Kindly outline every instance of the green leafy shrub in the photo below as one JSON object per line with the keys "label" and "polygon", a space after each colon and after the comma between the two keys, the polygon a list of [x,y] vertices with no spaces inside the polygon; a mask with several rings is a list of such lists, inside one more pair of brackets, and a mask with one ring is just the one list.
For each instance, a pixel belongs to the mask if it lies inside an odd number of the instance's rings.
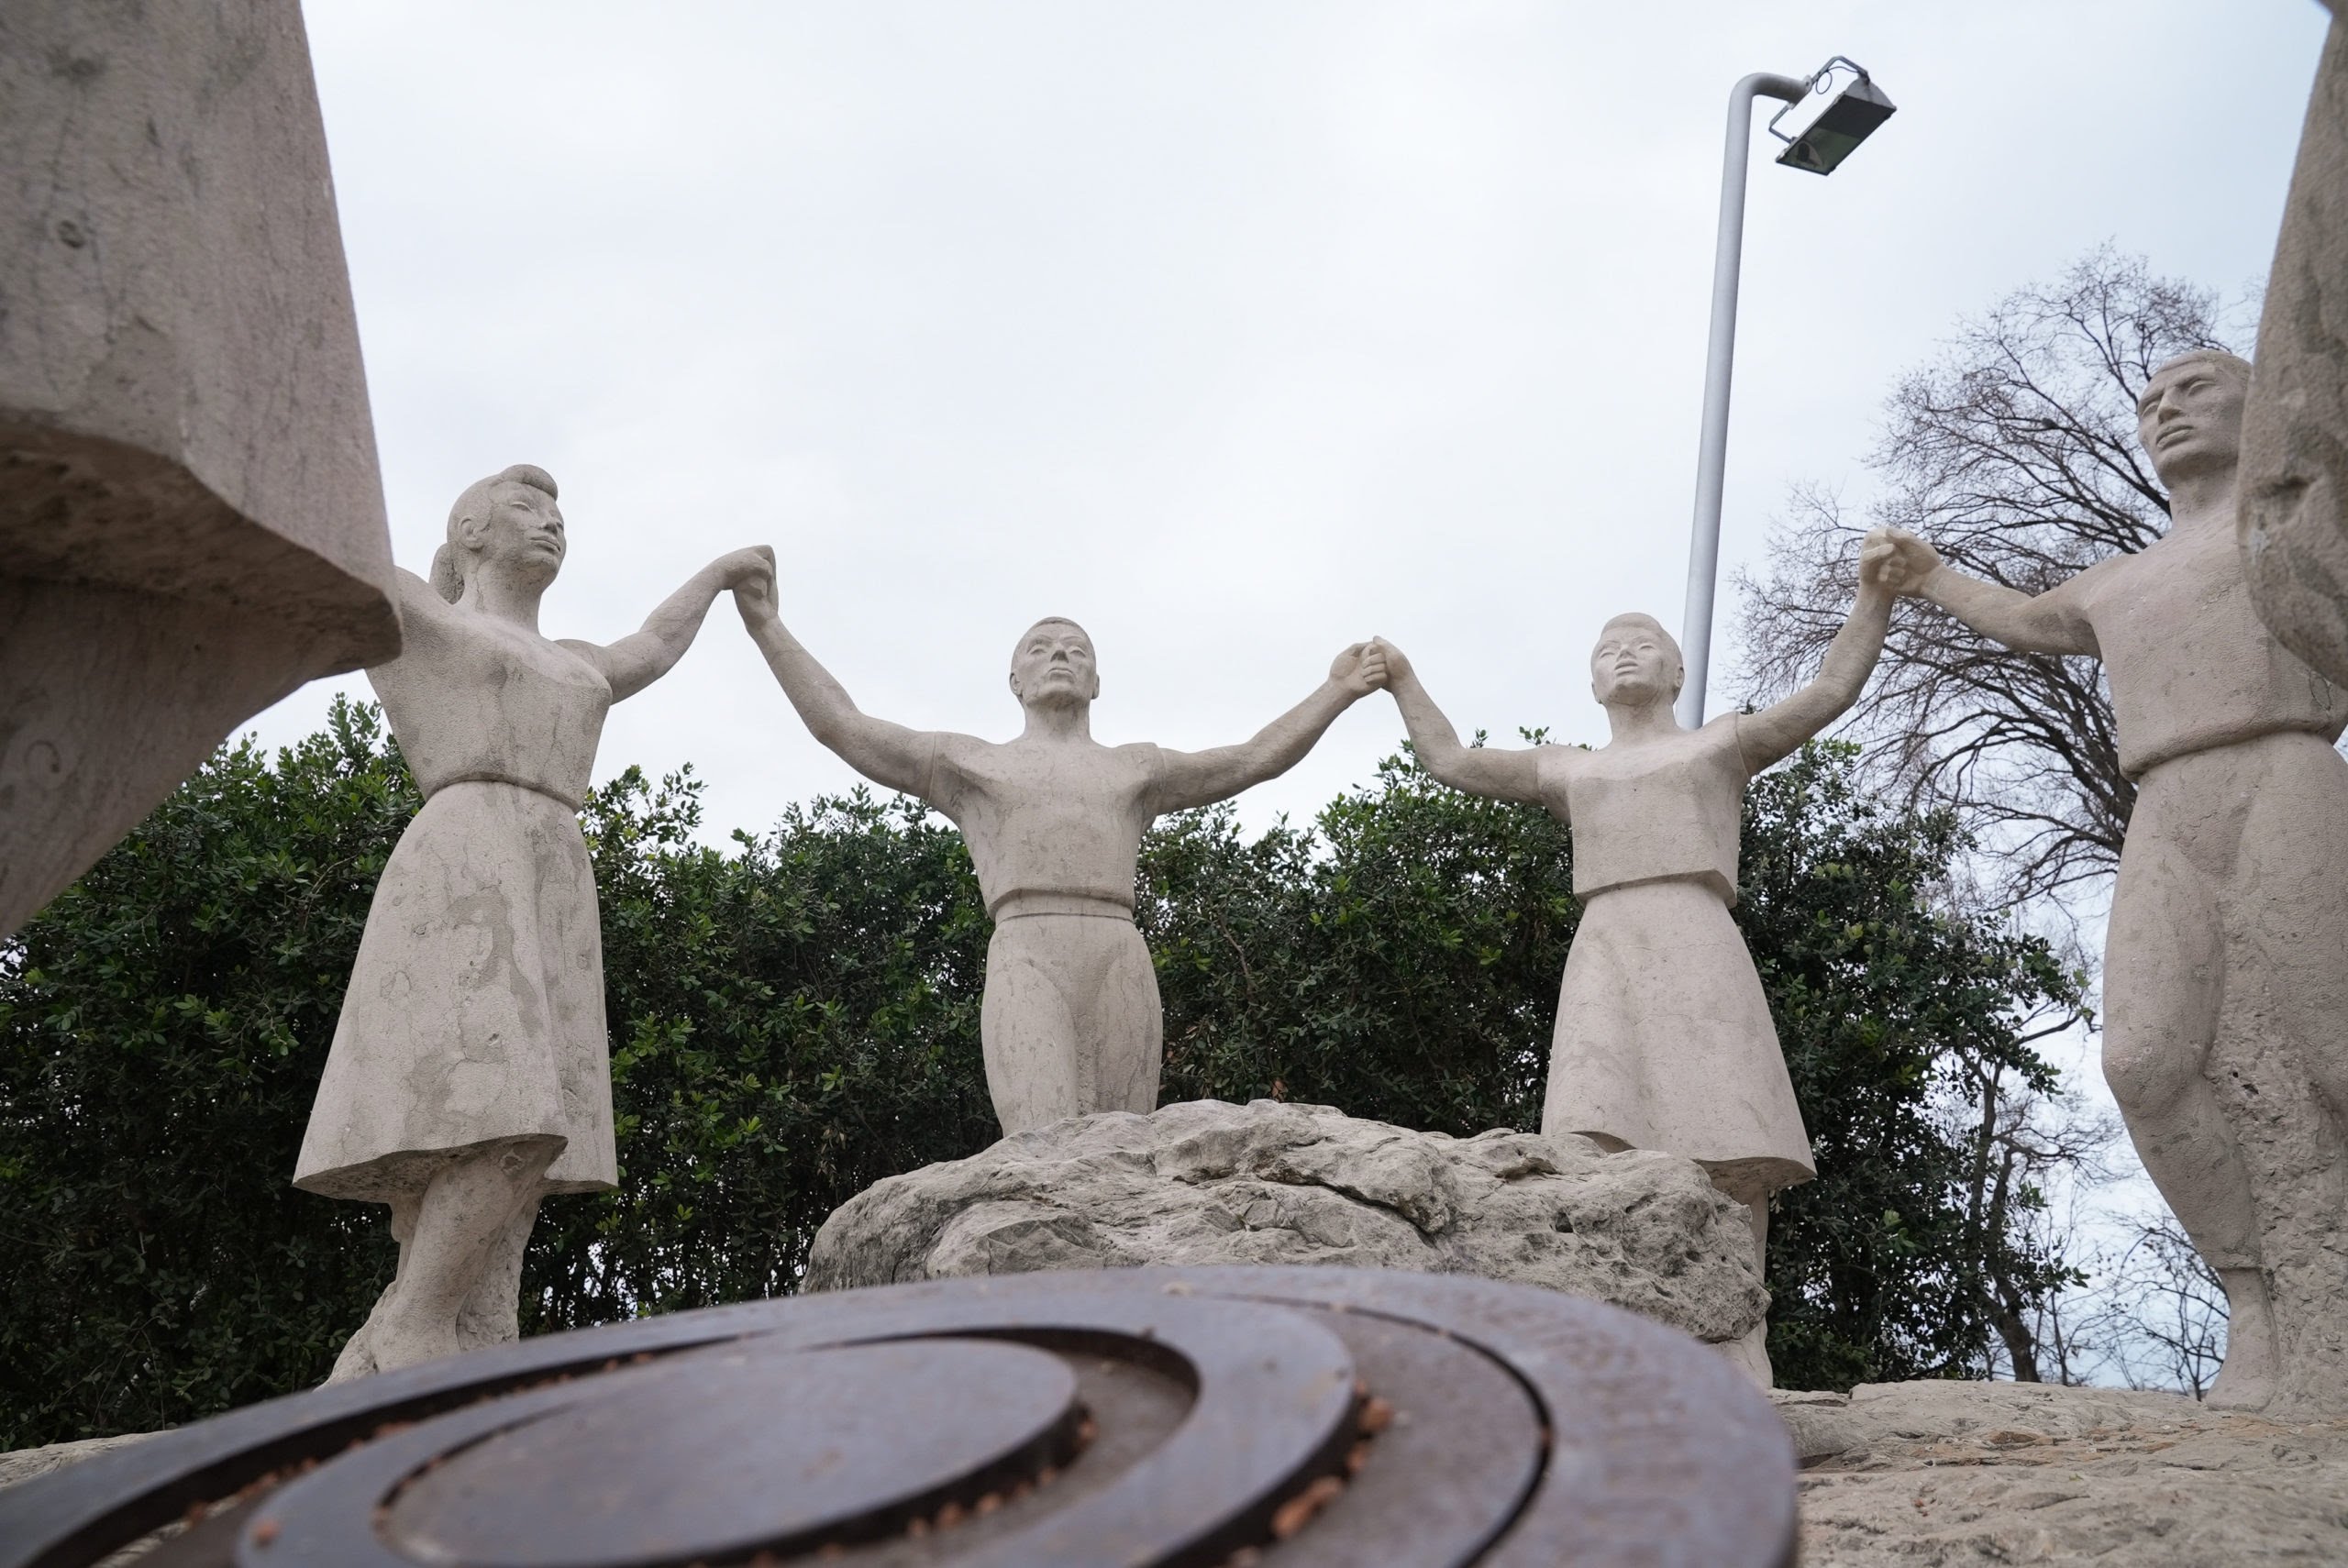
{"label": "green leafy shrub", "polygon": [[[327,731],[269,759],[249,744],[227,748],[0,952],[0,1448],[177,1423],[317,1381],[391,1274],[382,1210],[296,1193],[287,1184],[377,876],[419,801],[373,710],[338,705]],[[632,769],[595,793],[584,813],[602,904],[622,1185],[614,1194],[548,1201],[525,1272],[525,1331],[537,1332],[790,1291],[823,1217],[879,1176],[979,1150],[994,1135],[976,1039],[988,926],[960,836],[905,801],[819,799],[721,852],[696,844],[698,784],[686,773],[653,785]],[[1826,746],[1757,781],[1748,800],[1741,909],[1820,1155],[1821,1180],[1781,1196],[1772,1240],[1773,1356],[1792,1386],[1981,1371],[1999,1289],[2044,1293],[2066,1265],[2029,1251],[2012,1215],[1974,1203],[1981,1160],[1949,1106],[1967,1070],[1990,1060],[2052,1085],[2026,1042],[2032,1019],[2078,1005],[2076,986],[2041,945],[1945,909],[1934,892],[1962,842],[1947,819],[1881,812],[1854,787],[1850,753]],[[1390,758],[1375,784],[1326,807],[1313,826],[1245,836],[1227,808],[1169,818],[1145,845],[1138,902],[1166,999],[1167,1099],[1284,1097],[1453,1133],[1536,1123],[1557,984],[1576,920],[1567,833],[1541,812],[1458,796]]]}

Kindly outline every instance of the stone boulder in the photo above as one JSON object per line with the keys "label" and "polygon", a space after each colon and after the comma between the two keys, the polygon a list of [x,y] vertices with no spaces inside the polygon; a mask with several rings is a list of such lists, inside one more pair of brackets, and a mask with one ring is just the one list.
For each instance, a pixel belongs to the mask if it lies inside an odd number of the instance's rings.
{"label": "stone boulder", "polygon": [[1657,1152],[1604,1153],[1588,1139],[1493,1131],[1465,1140],[1352,1118],[1333,1108],[1260,1100],[1243,1106],[1209,1100],[1072,1119],[1002,1140],[977,1155],[884,1179],[836,1210],[814,1242],[804,1289],[837,1289],[944,1276],[1145,1264],[1331,1264],[1479,1275],[1600,1299],[1715,1342],[1737,1341],[1762,1320],[1767,1304],[1744,1210],[1716,1192],[1694,1162]]}

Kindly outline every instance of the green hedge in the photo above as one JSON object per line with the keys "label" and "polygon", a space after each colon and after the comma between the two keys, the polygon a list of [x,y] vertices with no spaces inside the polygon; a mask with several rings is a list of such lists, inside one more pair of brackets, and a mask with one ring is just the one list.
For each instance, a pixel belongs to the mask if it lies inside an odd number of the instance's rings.
{"label": "green hedge", "polygon": [[[319,1380],[391,1272],[382,1210],[300,1194],[286,1185],[376,877],[418,801],[373,709],[338,706],[327,731],[271,758],[249,745],[226,749],[0,954],[0,1448],[178,1423]],[[823,1217],[879,1176],[980,1149],[993,1134],[976,1037],[988,925],[958,834],[903,801],[821,799],[722,853],[695,845],[697,786],[688,774],[655,787],[633,770],[595,794],[585,814],[603,910],[623,1187],[612,1195],[549,1201],[526,1273],[526,1332],[791,1291]],[[1741,909],[1818,1149],[1822,1180],[1784,1195],[1772,1239],[1773,1354],[1789,1386],[1977,1372],[1987,1364],[1993,1281],[2042,1296],[2066,1269],[1966,1207],[1976,1154],[1950,1103],[1962,1069],[1984,1059],[2051,1084],[2022,1039],[2025,1019],[2077,1006],[2077,986],[2042,945],[1939,907],[1932,895],[1962,845],[1950,821],[1881,812],[1855,789],[1847,753],[1816,747],[1751,791]],[[1566,831],[1538,812],[1456,796],[1399,758],[1304,828],[1245,836],[1226,810],[1169,819],[1145,846],[1139,903],[1167,1004],[1166,1098],[1279,1096],[1453,1133],[1536,1123],[1556,989],[1576,920]]]}

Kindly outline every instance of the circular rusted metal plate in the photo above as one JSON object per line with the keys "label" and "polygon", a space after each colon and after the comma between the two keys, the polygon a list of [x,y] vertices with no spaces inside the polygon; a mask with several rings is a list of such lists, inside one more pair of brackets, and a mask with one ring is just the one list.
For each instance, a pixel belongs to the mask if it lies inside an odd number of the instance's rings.
{"label": "circular rusted metal plate", "polygon": [[1795,1463],[1789,1440],[1765,1398],[1717,1353],[1677,1333],[1590,1301],[1479,1279],[1348,1270],[1263,1268],[1065,1273],[937,1282],[725,1308],[548,1338],[250,1407],[0,1493],[0,1568],[80,1568],[183,1514],[203,1518],[148,1558],[150,1568],[664,1568],[693,1562],[1013,1565],[1178,1564],[1613,1565],[1782,1568],[1792,1560]]}

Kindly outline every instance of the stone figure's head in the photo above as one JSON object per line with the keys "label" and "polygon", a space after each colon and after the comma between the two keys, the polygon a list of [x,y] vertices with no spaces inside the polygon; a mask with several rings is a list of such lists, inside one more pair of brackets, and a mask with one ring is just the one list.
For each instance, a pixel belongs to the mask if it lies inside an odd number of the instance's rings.
{"label": "stone figure's head", "polygon": [[1027,629],[1014,647],[1009,678],[1010,688],[1024,707],[1047,707],[1088,704],[1099,695],[1100,686],[1094,650],[1088,634],[1072,620],[1049,616]]}
{"label": "stone figure's head", "polygon": [[1645,706],[1656,703],[1667,705],[1677,698],[1684,679],[1684,660],[1678,645],[1656,618],[1637,612],[1617,615],[1605,624],[1590,658],[1593,694],[1603,706]]}
{"label": "stone figure's head", "polygon": [[2155,369],[2138,402],[2139,440],[2163,482],[2172,487],[2183,480],[2232,468],[2239,462],[2243,410],[2251,372],[2250,362],[2222,350],[2198,350],[2173,358]]}
{"label": "stone figure's head", "polygon": [[448,517],[447,542],[436,555],[432,580],[444,597],[454,602],[482,571],[492,570],[524,587],[543,589],[558,575],[567,549],[563,519],[557,505],[557,483],[543,469],[519,463],[468,487],[458,498]]}

